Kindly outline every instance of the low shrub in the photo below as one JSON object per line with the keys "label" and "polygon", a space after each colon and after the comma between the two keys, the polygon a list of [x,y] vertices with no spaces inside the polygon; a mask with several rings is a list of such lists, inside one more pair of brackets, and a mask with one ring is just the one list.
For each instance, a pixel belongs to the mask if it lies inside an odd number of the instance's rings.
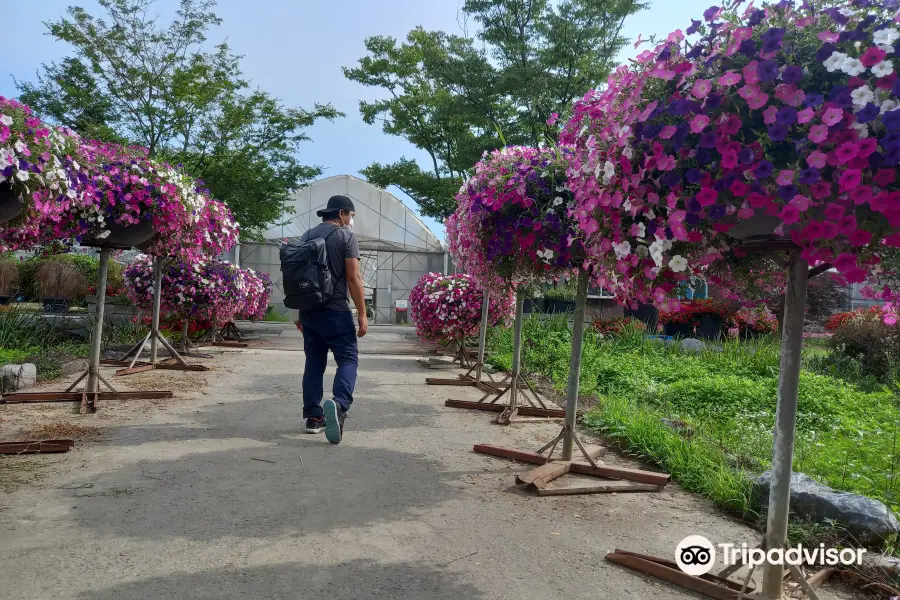
{"label": "low shrub", "polygon": [[885,323],[880,308],[875,308],[855,311],[848,316],[839,318],[840,324],[835,328],[832,336],[828,342],[831,352],[858,362],[860,374],[864,376],[870,375],[881,381],[887,382],[893,379],[900,357],[900,327]]}
{"label": "low shrub", "polygon": [[[25,297],[30,299],[39,300],[36,274],[41,265],[49,263],[65,264],[78,272],[84,278],[85,286],[72,298],[79,302],[83,300],[90,286],[96,287],[99,277],[99,261],[91,256],[80,254],[57,254],[59,255],[40,256],[21,261],[17,264],[19,281],[19,288]],[[124,266],[110,260],[107,277],[107,284],[114,289],[121,289],[124,285],[123,272]]]}
{"label": "low shrub", "polygon": [[647,330],[646,324],[639,320],[631,317],[616,317],[608,320],[598,319],[591,324],[592,329],[598,334],[602,336],[613,337],[622,336],[629,328],[634,329],[642,332]]}

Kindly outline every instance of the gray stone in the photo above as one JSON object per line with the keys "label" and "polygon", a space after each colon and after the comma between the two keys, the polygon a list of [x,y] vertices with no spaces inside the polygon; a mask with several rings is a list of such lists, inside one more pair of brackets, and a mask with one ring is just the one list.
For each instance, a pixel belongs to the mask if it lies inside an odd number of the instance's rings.
{"label": "gray stone", "polygon": [[702,352],[706,348],[706,344],[704,341],[692,338],[688,338],[681,341],[681,345],[684,350],[695,352]]}
{"label": "gray stone", "polygon": [[[791,482],[790,509],[792,513],[812,522],[834,521],[846,530],[864,545],[876,545],[890,534],[900,532],[900,524],[891,510],[882,502],[863,496],[847,492],[837,491],[816,481],[803,473],[793,472]],[[767,471],[754,481],[754,498],[764,506],[768,505],[768,496],[771,483],[771,471]]]}
{"label": "gray stone", "polygon": [[83,373],[88,369],[89,365],[88,361],[83,359],[77,359],[68,362],[61,365],[61,372],[63,376],[69,376]]}
{"label": "gray stone", "polygon": [[28,363],[18,365],[13,364],[0,367],[0,380],[3,393],[11,392],[36,385],[37,373],[36,365]]}

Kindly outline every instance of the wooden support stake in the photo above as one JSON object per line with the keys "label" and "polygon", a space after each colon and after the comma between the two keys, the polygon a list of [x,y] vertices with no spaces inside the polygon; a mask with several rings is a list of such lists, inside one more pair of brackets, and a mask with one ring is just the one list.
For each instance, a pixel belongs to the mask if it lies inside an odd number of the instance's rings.
{"label": "wooden support stake", "polygon": [[589,482],[568,479],[556,481],[550,486],[536,489],[538,496],[564,495],[598,493],[662,492],[663,487],[648,484],[634,483],[620,480],[594,481]]}
{"label": "wooden support stake", "polygon": [[562,461],[551,462],[517,475],[516,479],[516,483],[530,486],[536,489],[541,489],[554,480],[568,473],[570,468],[570,463]]}
{"label": "wooden support stake", "polygon": [[[509,407],[505,406],[507,405],[457,400],[450,399],[445,402],[445,406],[453,408],[470,409],[491,412],[502,412]],[[558,419],[565,418],[565,411],[559,410],[538,408],[527,406],[520,406],[517,413],[522,416],[526,416]]]}
{"label": "wooden support stake", "polygon": [[672,568],[663,564],[624,554],[610,553],[605,556],[608,561],[649,575],[717,600],[738,600],[739,592],[701,578],[689,575],[676,568]]}

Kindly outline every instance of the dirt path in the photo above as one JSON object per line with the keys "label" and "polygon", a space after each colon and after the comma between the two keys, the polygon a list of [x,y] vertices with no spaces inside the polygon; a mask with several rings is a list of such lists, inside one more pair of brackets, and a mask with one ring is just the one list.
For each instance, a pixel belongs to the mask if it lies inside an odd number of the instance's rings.
{"label": "dirt path", "polygon": [[[212,361],[216,370],[200,374],[161,373],[180,399],[102,407],[99,414],[81,419],[59,406],[0,406],[2,436],[56,419],[103,428],[99,438],[86,438],[72,454],[29,459],[44,476],[0,497],[0,588],[3,598],[77,600],[301,598],[365,599],[481,599],[498,600],[691,598],[696,597],[607,563],[602,556],[617,547],[669,557],[680,539],[698,532],[717,541],[755,541],[755,532],[716,513],[709,503],[671,486],[663,493],[537,498],[518,492],[512,482],[520,466],[471,453],[474,442],[533,448],[556,433],[557,425],[529,424],[504,428],[491,424],[489,415],[443,408],[445,398],[478,399],[471,389],[424,386],[427,371],[411,356],[362,356],[358,391],[343,443],[334,448],[321,436],[301,434],[301,403],[297,389],[303,354],[269,349],[226,354]],[[162,385],[153,373],[134,377],[137,386]],[[824,598],[855,597],[829,591]]]}

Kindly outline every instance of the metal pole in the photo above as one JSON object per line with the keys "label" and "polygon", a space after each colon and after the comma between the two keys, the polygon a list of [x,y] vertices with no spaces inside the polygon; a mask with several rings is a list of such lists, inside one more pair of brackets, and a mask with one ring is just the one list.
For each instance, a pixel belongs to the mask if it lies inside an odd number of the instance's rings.
{"label": "metal pole", "polygon": [[99,373],[105,308],[108,266],[111,250],[103,247],[100,252],[96,309],[91,340],[90,360],[85,391],[89,393],[99,392],[100,377]]}
{"label": "metal pole", "polygon": [[184,353],[188,352],[190,348],[189,343],[189,329],[190,323],[189,319],[186,315],[183,320],[182,331],[181,346]]}
{"label": "metal pole", "polygon": [[445,251],[443,258],[443,274],[445,275],[449,275],[449,254]]}
{"label": "metal pole", "polygon": [[235,244],[235,263],[234,261],[235,266],[240,267],[240,254],[241,246],[239,242]]}
{"label": "metal pole", "polygon": [[[784,329],[782,336],[781,356],[771,483],[769,496],[767,526],[765,538],[766,549],[782,549],[787,539],[787,534],[793,452],[794,447],[805,308],[808,279],[808,262],[802,258],[799,251],[795,249],[792,253],[787,278],[784,311]],[[771,600],[782,599],[783,565],[764,564],[763,571],[762,597]]]}
{"label": "metal pole", "polygon": [[482,374],[485,351],[486,342],[487,324],[489,316],[490,290],[485,288],[483,296],[483,301],[479,337],[478,361],[476,367],[476,374],[475,379],[476,383],[480,383],[482,378]]}
{"label": "metal pole", "polygon": [[524,295],[522,291],[517,288],[516,295],[516,302],[514,328],[512,367],[510,387],[510,409],[514,409],[517,405],[517,399],[519,384],[520,372],[521,343],[523,323],[523,313]]}
{"label": "metal pole", "polygon": [[572,461],[580,378],[582,349],[585,315],[585,308],[589,276],[587,272],[581,271],[578,278],[570,363],[568,382],[565,424],[563,435],[562,461]]}
{"label": "metal pole", "polygon": [[[154,257],[154,288],[152,318],[151,324],[150,353],[150,363],[155,364],[157,360],[159,327],[160,315],[162,275],[162,267],[163,259],[160,257]],[[138,357],[143,349],[141,348],[137,353]]]}

